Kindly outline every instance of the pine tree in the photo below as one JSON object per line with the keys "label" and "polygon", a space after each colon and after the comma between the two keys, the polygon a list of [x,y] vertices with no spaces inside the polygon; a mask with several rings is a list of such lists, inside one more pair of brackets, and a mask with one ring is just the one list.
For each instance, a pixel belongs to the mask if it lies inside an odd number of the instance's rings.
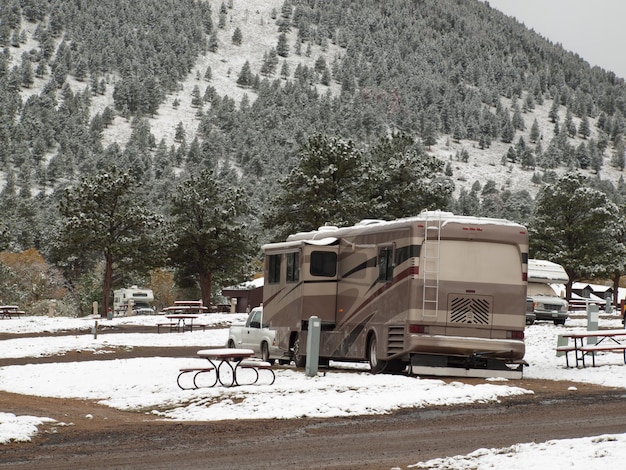
{"label": "pine tree", "polygon": [[287,37],[285,33],[284,32],[279,35],[278,42],[276,47],[276,51],[279,56],[284,58],[288,57],[289,53],[289,47],[287,41]]}
{"label": "pine tree", "polygon": [[625,167],[625,148],[624,144],[621,140],[616,146],[611,158],[611,165],[616,168],[617,168],[621,171],[623,171]]}
{"label": "pine tree", "polygon": [[192,97],[191,101],[191,105],[193,108],[197,108],[201,107],[203,102],[202,98],[200,94],[200,90],[198,85],[194,85],[191,95]]}
{"label": "pine tree", "polygon": [[525,125],[524,120],[522,116],[521,111],[518,104],[516,103],[514,107],[514,111],[511,123],[515,129],[520,130],[525,130]]}
{"label": "pine tree", "polygon": [[169,241],[162,231],[164,222],[162,217],[151,212],[139,203],[141,199],[140,184],[127,173],[114,167],[91,178],[84,178],[79,185],[65,191],[62,196],[59,207],[63,222],[58,238],[59,242],[56,255],[59,260],[73,259],[78,252],[84,257],[88,254],[101,256],[105,263],[102,294],[101,315],[105,317],[109,304],[112,286],[114,269],[148,269],[161,264],[164,260],[164,248]]}
{"label": "pine tree", "polygon": [[589,154],[587,146],[583,142],[577,147],[576,152],[576,157],[578,164],[582,169],[586,169],[590,166],[591,160],[590,154]]}
{"label": "pine tree", "polygon": [[453,130],[453,138],[457,143],[461,141],[465,136],[465,130],[461,124],[459,120],[458,119],[455,123]]}
{"label": "pine tree", "polygon": [[22,80],[21,80],[23,87],[30,88],[34,83],[32,66],[31,62],[29,58],[22,56],[21,74]]}
{"label": "pine tree", "polygon": [[510,146],[507,151],[506,155],[505,156],[507,161],[514,163],[516,162],[518,157],[518,153],[516,151],[513,146]]}
{"label": "pine tree", "polygon": [[424,209],[443,209],[447,207],[451,199],[454,186],[450,178],[443,174],[444,166],[442,161],[427,154],[421,144],[414,142],[412,138],[402,133],[397,133],[388,138],[382,138],[377,145],[372,148],[370,161],[371,167],[367,177],[373,184],[366,199],[370,200],[369,214],[374,217],[385,218],[398,218],[413,214],[417,214]]}
{"label": "pine tree", "polygon": [[522,168],[527,170],[530,169],[534,169],[536,164],[535,156],[534,156],[532,151],[530,149],[526,148],[523,152],[520,161]]}
{"label": "pine tree", "polygon": [[510,119],[508,109],[503,114],[502,122],[501,127],[501,141],[505,143],[511,143],[515,135],[515,129]]}
{"label": "pine tree", "polygon": [[281,238],[298,231],[314,230],[325,224],[344,225],[355,223],[369,213],[370,200],[365,196],[366,192],[363,182],[363,176],[368,173],[363,154],[356,149],[353,142],[330,138],[322,135],[314,135],[299,150],[299,164],[277,186],[282,189],[272,200],[263,216],[263,227],[275,229]]}
{"label": "pine tree", "polygon": [[232,39],[232,43],[237,46],[240,46],[242,43],[242,33],[239,27],[236,27],[233,33]]}
{"label": "pine tree", "polygon": [[538,123],[536,118],[535,118],[531,127],[529,138],[531,143],[536,143],[538,142],[540,137],[540,133]]}
{"label": "pine tree", "polygon": [[175,240],[170,251],[169,256],[181,279],[190,278],[196,280],[200,288],[203,304],[208,306],[212,304],[213,285],[223,286],[240,282],[247,277],[250,262],[256,246],[245,221],[249,215],[249,204],[244,189],[227,186],[210,170],[204,170],[200,173],[192,176],[178,186],[172,201],[172,221],[170,228]]}
{"label": "pine tree", "polygon": [[286,80],[288,78],[289,78],[290,71],[289,70],[289,66],[286,60],[284,60],[282,65],[281,68],[280,74],[282,78]]}
{"label": "pine tree", "polygon": [[578,131],[580,136],[584,139],[586,139],[590,137],[591,133],[589,121],[588,116],[584,115],[581,120]]}
{"label": "pine tree", "polygon": [[243,87],[247,87],[252,85],[253,79],[250,64],[248,60],[246,60],[239,74],[238,78],[236,82],[239,85]]}
{"label": "pine tree", "polygon": [[558,99],[559,98],[555,97],[548,115],[552,123],[556,123],[559,121],[559,117],[558,113],[559,107]]}
{"label": "pine tree", "polygon": [[179,122],[176,127],[175,132],[174,140],[177,142],[182,142],[186,139],[186,134],[182,121],[179,121]]}
{"label": "pine tree", "polygon": [[618,207],[610,201],[605,193],[588,187],[583,177],[574,173],[568,173],[553,184],[544,185],[537,197],[534,217],[529,227],[530,250],[535,258],[548,259],[563,266],[570,278],[566,286],[566,297],[571,298],[572,283],[583,279],[611,273],[626,256],[625,245],[614,238],[618,230]]}
{"label": "pine tree", "polygon": [[424,145],[426,145],[430,151],[431,146],[437,144],[437,136],[435,124],[432,121],[428,120],[424,126],[423,134],[422,136]]}
{"label": "pine tree", "polygon": [[211,52],[217,52],[219,43],[218,41],[217,34],[214,30],[210,35],[209,37],[208,44],[208,50]]}
{"label": "pine tree", "polygon": [[590,140],[589,145],[587,146],[590,156],[590,168],[594,171],[596,175],[599,175],[603,165],[603,161],[602,154],[598,151],[597,147],[593,141],[594,140]]}
{"label": "pine tree", "polygon": [[480,202],[478,197],[475,191],[468,192],[465,188],[462,188],[456,203],[455,212],[460,215],[474,216],[478,216],[480,212]]}
{"label": "pine tree", "polygon": [[567,132],[570,137],[575,137],[577,133],[577,131],[576,126],[574,122],[572,113],[570,109],[568,108],[566,112],[566,115],[564,123],[565,128]]}

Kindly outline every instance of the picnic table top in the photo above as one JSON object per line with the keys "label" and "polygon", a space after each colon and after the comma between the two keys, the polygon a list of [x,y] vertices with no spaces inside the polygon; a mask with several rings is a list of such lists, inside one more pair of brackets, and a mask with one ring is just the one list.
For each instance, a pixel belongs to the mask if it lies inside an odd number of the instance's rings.
{"label": "picnic table top", "polygon": [[254,351],[251,349],[225,348],[216,348],[212,349],[208,349],[200,350],[197,353],[199,357],[218,359],[229,358],[233,357],[242,358],[250,357],[254,355]]}
{"label": "picnic table top", "polygon": [[173,306],[167,307],[163,309],[163,312],[187,312],[206,313],[210,310],[206,307],[201,306],[185,305],[177,305]]}
{"label": "picnic table top", "polygon": [[560,335],[565,338],[582,338],[600,336],[608,337],[611,336],[617,336],[626,335],[626,329],[609,329],[605,330],[598,330],[574,331]]}

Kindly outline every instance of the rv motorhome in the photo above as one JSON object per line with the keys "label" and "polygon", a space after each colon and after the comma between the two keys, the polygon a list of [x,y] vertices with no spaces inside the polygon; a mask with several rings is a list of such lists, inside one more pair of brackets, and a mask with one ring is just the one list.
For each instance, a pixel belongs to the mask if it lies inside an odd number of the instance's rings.
{"label": "rv motorhome", "polygon": [[153,314],[154,310],[152,306],[154,299],[153,291],[149,289],[132,286],[133,287],[114,290],[114,296],[113,309],[115,314],[122,315],[130,313],[135,315],[140,314]]}
{"label": "rv motorhome", "polygon": [[316,231],[291,235],[286,241],[263,245],[265,258],[264,311],[265,320],[276,333],[276,341],[283,354],[283,360],[294,360],[299,367],[304,365],[309,318],[315,316],[321,320],[319,353],[320,363],[335,361],[369,361],[372,373],[406,370],[413,374],[521,378],[523,369],[526,289],[527,285],[528,235],[524,226],[502,219],[457,216],[446,212],[430,211],[414,217],[389,221],[367,220],[350,227],[322,227]]}

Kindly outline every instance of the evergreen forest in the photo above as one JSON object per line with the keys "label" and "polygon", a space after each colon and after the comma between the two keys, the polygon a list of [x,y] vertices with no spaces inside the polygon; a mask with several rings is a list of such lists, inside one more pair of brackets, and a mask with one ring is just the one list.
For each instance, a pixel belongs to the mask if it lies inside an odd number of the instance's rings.
{"label": "evergreen forest", "polygon": [[[21,304],[34,312],[45,313],[52,298],[61,312],[87,315],[95,299],[106,313],[112,289],[136,284],[152,287],[161,307],[178,298],[201,298],[206,304],[220,302],[220,289],[262,273],[261,244],[325,224],[348,225],[365,218],[392,219],[431,209],[514,220],[530,227],[532,255],[564,264],[572,280],[607,279],[617,285],[626,270],[626,187],[621,176],[625,166],[626,82],[612,72],[593,66],[478,0],[252,0],[0,0],[0,302]],[[512,175],[507,181],[469,175],[486,154],[494,166]]]}

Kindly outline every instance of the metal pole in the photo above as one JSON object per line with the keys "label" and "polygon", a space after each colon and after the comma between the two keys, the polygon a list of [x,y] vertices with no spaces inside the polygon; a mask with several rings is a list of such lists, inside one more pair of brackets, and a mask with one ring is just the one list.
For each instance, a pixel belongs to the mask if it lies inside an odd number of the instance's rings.
{"label": "metal pole", "polygon": [[[599,310],[598,306],[594,304],[588,303],[587,306],[587,331],[598,331]],[[597,344],[597,337],[587,337],[587,344]]]}
{"label": "metal pole", "polygon": [[305,372],[307,376],[311,377],[317,375],[319,362],[319,348],[321,328],[321,320],[315,316],[309,317],[308,326],[308,333],[306,349],[306,361]]}

